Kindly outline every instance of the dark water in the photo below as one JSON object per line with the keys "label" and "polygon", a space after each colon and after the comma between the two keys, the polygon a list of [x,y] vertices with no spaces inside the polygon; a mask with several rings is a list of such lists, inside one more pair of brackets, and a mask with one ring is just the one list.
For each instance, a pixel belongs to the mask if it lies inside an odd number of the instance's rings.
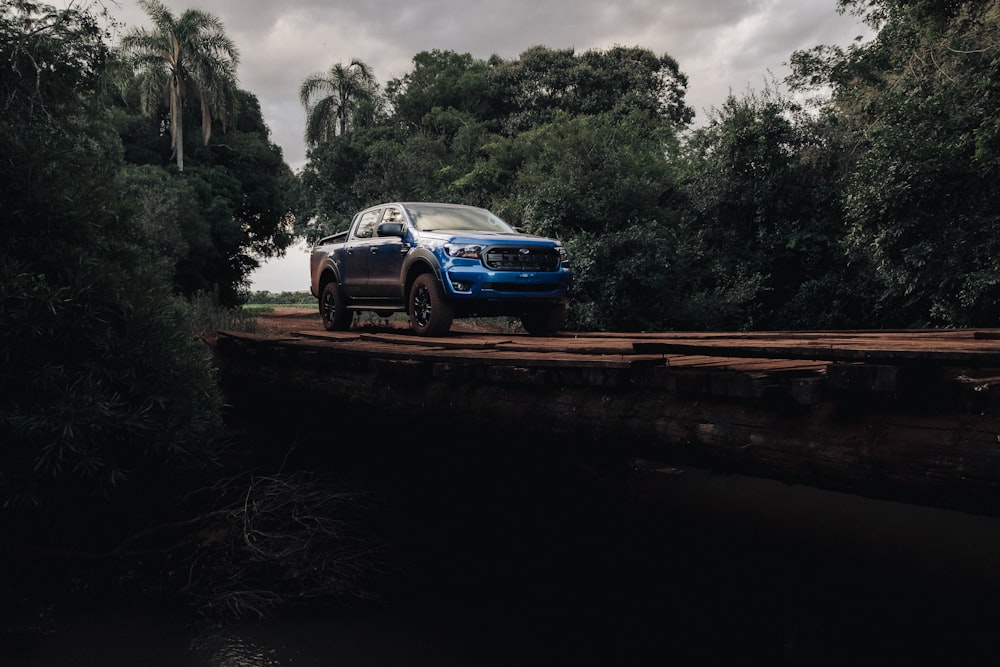
{"label": "dark water", "polygon": [[369,529],[391,546],[398,565],[371,581],[375,599],[256,621],[223,624],[197,620],[190,612],[147,603],[59,605],[52,610],[49,634],[0,654],[0,665],[298,666],[467,665],[616,665],[737,664],[794,665],[997,664],[1000,654],[1000,520],[863,498],[739,476],[652,465],[635,470],[590,465],[531,442],[482,444],[482,438],[455,438],[448,447],[419,436],[388,443],[377,433],[349,439],[354,455],[323,457],[322,463],[353,484],[363,483],[382,506]]}

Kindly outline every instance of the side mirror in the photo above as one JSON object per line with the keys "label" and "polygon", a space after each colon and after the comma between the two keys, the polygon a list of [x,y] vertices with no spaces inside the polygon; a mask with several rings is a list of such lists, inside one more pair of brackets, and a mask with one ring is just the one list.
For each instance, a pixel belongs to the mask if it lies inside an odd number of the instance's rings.
{"label": "side mirror", "polygon": [[378,225],[377,232],[378,237],[395,236],[401,238],[405,237],[405,225],[401,222],[383,222]]}

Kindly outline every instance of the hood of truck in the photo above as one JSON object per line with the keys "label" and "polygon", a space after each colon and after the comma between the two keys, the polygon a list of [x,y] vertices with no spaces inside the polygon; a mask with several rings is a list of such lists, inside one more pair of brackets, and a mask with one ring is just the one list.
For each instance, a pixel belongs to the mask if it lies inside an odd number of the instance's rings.
{"label": "hood of truck", "polygon": [[561,245],[556,239],[517,233],[499,233],[475,231],[449,230],[440,231],[424,231],[418,233],[421,243],[443,244],[447,243],[497,245],[534,245],[557,246]]}

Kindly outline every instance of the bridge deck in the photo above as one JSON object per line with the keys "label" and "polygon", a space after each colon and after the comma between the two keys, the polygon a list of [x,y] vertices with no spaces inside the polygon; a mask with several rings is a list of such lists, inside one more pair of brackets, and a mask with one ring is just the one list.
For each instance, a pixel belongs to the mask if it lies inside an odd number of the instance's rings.
{"label": "bridge deck", "polygon": [[671,462],[694,464],[821,487],[1000,515],[1000,330],[708,333],[569,334],[544,339],[517,333],[475,331],[456,326],[452,336],[422,339],[401,328],[360,327],[344,332],[324,332],[318,319],[272,317],[263,334],[221,333],[215,350],[226,375],[267,392],[283,387],[352,405],[383,404],[399,414],[437,412],[442,419],[467,421],[471,427],[487,423],[534,425],[566,442],[601,441],[625,448],[637,442]]}
{"label": "bridge deck", "polygon": [[458,330],[446,337],[426,338],[415,336],[406,329],[365,327],[342,332],[324,332],[317,318],[302,316],[275,315],[269,318],[271,333],[260,338],[286,337],[289,345],[301,346],[320,345],[348,353],[397,359],[455,360],[474,365],[521,365],[538,368],[553,367],[582,367],[626,368],[662,365],[670,368],[711,369],[751,373],[824,373],[832,363],[866,365],[865,375],[898,377],[900,368],[936,368],[970,383],[1000,382],[1000,329],[711,333],[707,332],[611,333],[569,333],[547,338],[510,333]]}

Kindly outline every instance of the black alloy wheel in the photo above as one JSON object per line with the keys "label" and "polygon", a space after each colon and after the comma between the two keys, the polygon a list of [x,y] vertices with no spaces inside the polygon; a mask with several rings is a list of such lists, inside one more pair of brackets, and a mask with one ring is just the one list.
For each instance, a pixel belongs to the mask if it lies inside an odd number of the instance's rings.
{"label": "black alloy wheel", "polygon": [[445,301],[441,285],[432,273],[425,273],[417,277],[411,288],[408,309],[411,327],[417,335],[428,336],[438,336],[446,334],[449,330],[454,317],[453,311],[450,305]]}
{"label": "black alloy wheel", "polygon": [[324,286],[320,299],[320,312],[322,317],[324,328],[328,331],[346,330],[350,328],[353,318],[353,313],[347,309],[344,297],[339,283],[331,282]]}

